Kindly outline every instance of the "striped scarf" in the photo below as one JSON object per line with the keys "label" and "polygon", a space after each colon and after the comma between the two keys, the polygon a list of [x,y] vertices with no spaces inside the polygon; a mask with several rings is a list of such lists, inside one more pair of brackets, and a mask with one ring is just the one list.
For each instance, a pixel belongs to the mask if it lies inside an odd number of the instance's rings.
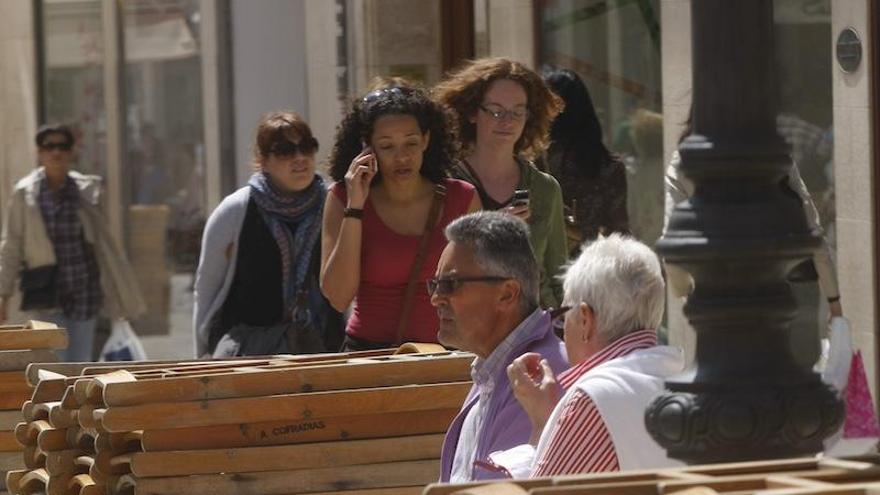
{"label": "striped scarf", "polygon": [[294,310],[306,310],[310,308],[296,308],[298,299],[308,288],[306,279],[312,259],[314,249],[318,242],[326,193],[325,183],[321,177],[316,174],[312,183],[305,189],[292,195],[282,194],[270,185],[268,176],[262,172],[256,172],[249,180],[250,192],[262,216],[279,247],[282,265],[282,285],[285,320],[310,319],[312,311],[298,312],[294,315]]}

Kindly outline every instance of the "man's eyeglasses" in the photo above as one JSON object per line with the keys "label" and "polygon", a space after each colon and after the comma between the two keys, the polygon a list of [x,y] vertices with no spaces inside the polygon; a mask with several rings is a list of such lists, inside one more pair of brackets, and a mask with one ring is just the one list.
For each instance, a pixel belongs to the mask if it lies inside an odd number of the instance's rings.
{"label": "man's eyeglasses", "polygon": [[53,143],[45,143],[40,145],[40,149],[46,151],[58,150],[61,151],[71,151],[73,147],[72,143],[65,142],[61,143]]}
{"label": "man's eyeglasses", "polygon": [[299,143],[295,143],[288,141],[281,141],[274,144],[269,148],[269,153],[278,156],[292,156],[297,154],[298,152],[304,155],[309,155],[315,152],[318,147],[318,141],[313,137],[301,139]]}
{"label": "man's eyeglasses", "polygon": [[565,315],[574,307],[570,306],[563,306],[549,311],[551,319],[551,325],[556,336],[562,339],[564,335]]}
{"label": "man's eyeglasses", "polygon": [[478,277],[460,277],[432,278],[426,281],[428,294],[430,296],[436,295],[441,296],[449,295],[455,292],[462,284],[470,282],[479,282],[496,283],[506,281],[511,279],[510,277],[494,276],[482,276]]}
{"label": "man's eyeglasses", "polygon": [[407,96],[412,94],[413,90],[409,88],[394,86],[396,87],[381,88],[373,91],[365,95],[362,100],[364,104],[368,104],[380,99],[381,98],[395,95],[398,96]]}
{"label": "man's eyeglasses", "polygon": [[499,121],[510,120],[516,120],[514,121],[524,120],[528,117],[529,113],[527,108],[519,108],[510,110],[499,107],[491,107],[491,108],[481,104],[479,108],[491,116],[493,120]]}

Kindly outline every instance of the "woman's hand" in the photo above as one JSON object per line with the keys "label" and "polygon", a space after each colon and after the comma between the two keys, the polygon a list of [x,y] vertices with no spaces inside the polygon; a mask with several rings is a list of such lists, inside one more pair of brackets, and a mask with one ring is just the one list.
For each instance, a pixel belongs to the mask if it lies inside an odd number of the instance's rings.
{"label": "woman's hand", "polygon": [[363,208],[369,193],[370,184],[377,171],[376,159],[370,147],[367,147],[353,159],[349,168],[344,177],[347,195],[348,207],[359,209]]}
{"label": "woman's hand", "polygon": [[523,220],[527,222],[530,217],[530,208],[528,204],[510,205],[502,208],[501,211],[512,215],[518,217]]}
{"label": "woman's hand", "polygon": [[548,362],[539,353],[526,353],[513,361],[506,369],[513,393],[524,409],[533,425],[533,437],[536,441],[544,427],[561,396],[562,391]]}

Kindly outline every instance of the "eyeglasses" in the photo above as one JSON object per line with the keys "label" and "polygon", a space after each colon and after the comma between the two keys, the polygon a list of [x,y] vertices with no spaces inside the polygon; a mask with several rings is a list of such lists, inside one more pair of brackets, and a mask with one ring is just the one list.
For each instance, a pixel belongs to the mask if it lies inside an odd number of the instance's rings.
{"label": "eyeglasses", "polygon": [[48,143],[44,143],[40,145],[40,149],[44,151],[50,151],[54,150],[65,151],[71,151],[73,146],[72,143],[67,142],[63,142],[55,143],[50,142]]}
{"label": "eyeglasses", "polygon": [[277,142],[270,147],[269,153],[278,156],[292,156],[297,154],[298,152],[304,155],[309,155],[315,152],[318,147],[318,141],[313,137],[301,139],[299,143],[295,143],[288,141],[283,141]]}
{"label": "eyeglasses", "polygon": [[365,95],[362,100],[365,105],[376,101],[382,98],[390,96],[407,96],[412,94],[413,90],[405,87],[393,86],[395,87],[381,88],[373,91]]}
{"label": "eyeglasses", "polygon": [[549,310],[551,321],[551,325],[556,336],[562,339],[564,335],[565,316],[574,306],[562,306],[558,308]]}
{"label": "eyeglasses", "polygon": [[529,113],[527,108],[519,108],[510,110],[499,107],[490,108],[482,104],[478,107],[491,116],[493,120],[500,121],[509,120],[515,120],[517,121],[526,119],[528,117]]}
{"label": "eyeglasses", "polygon": [[428,294],[430,296],[436,295],[441,296],[446,296],[455,292],[461,284],[472,282],[481,282],[494,283],[506,281],[511,279],[510,277],[494,276],[483,276],[479,277],[458,277],[432,278],[426,281]]}

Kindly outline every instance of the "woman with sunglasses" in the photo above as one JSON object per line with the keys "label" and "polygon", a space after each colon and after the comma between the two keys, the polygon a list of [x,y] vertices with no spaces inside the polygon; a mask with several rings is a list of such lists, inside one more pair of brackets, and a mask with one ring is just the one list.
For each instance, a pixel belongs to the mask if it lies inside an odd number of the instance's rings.
{"label": "woman with sunglasses", "polygon": [[541,303],[543,307],[559,306],[563,290],[557,276],[567,257],[566,237],[561,188],[555,179],[534,167],[532,161],[547,148],[550,125],[563,106],[561,100],[547,88],[540,76],[520,63],[501,58],[486,58],[474,61],[452,74],[435,88],[435,98],[455,111],[460,131],[465,157],[455,165],[452,174],[475,185],[484,208],[508,212],[527,221],[531,231],[531,244],[541,268]]}
{"label": "woman with sunglasses", "polygon": [[109,318],[135,318],[147,309],[131,267],[110,232],[102,204],[103,191],[101,178],[72,170],[75,140],[72,130],[64,125],[43,125],[35,133],[39,166],[15,184],[6,211],[0,245],[0,324],[8,318],[8,303],[17,279],[22,293],[21,310],[29,313],[26,318],[52,322],[68,330],[68,347],[58,353],[63,362],[93,361],[93,343],[98,314],[103,312]]}
{"label": "woman with sunglasses", "polygon": [[319,246],[321,220],[326,191],[323,179],[315,173],[315,154],[319,146],[307,123],[297,114],[290,112],[274,112],[264,116],[258,126],[253,150],[255,171],[246,186],[226,197],[210,216],[205,227],[199,266],[196,274],[194,316],[197,356],[210,355],[217,357],[287,353],[309,353],[326,351],[328,345],[336,346],[332,329],[339,317],[328,305],[318,288]]}
{"label": "woman with sunglasses", "polygon": [[442,231],[453,219],[482,207],[472,186],[462,181],[447,178],[447,170],[457,155],[451,117],[421,90],[402,86],[391,86],[374,90],[355,102],[339,127],[330,165],[330,174],[335,182],[326,201],[323,224],[321,288],[334,308],[342,312],[355,301],[346,329],[344,350],[361,350],[393,346],[405,341],[437,342],[438,319],[424,286],[433,273],[446,242]]}

